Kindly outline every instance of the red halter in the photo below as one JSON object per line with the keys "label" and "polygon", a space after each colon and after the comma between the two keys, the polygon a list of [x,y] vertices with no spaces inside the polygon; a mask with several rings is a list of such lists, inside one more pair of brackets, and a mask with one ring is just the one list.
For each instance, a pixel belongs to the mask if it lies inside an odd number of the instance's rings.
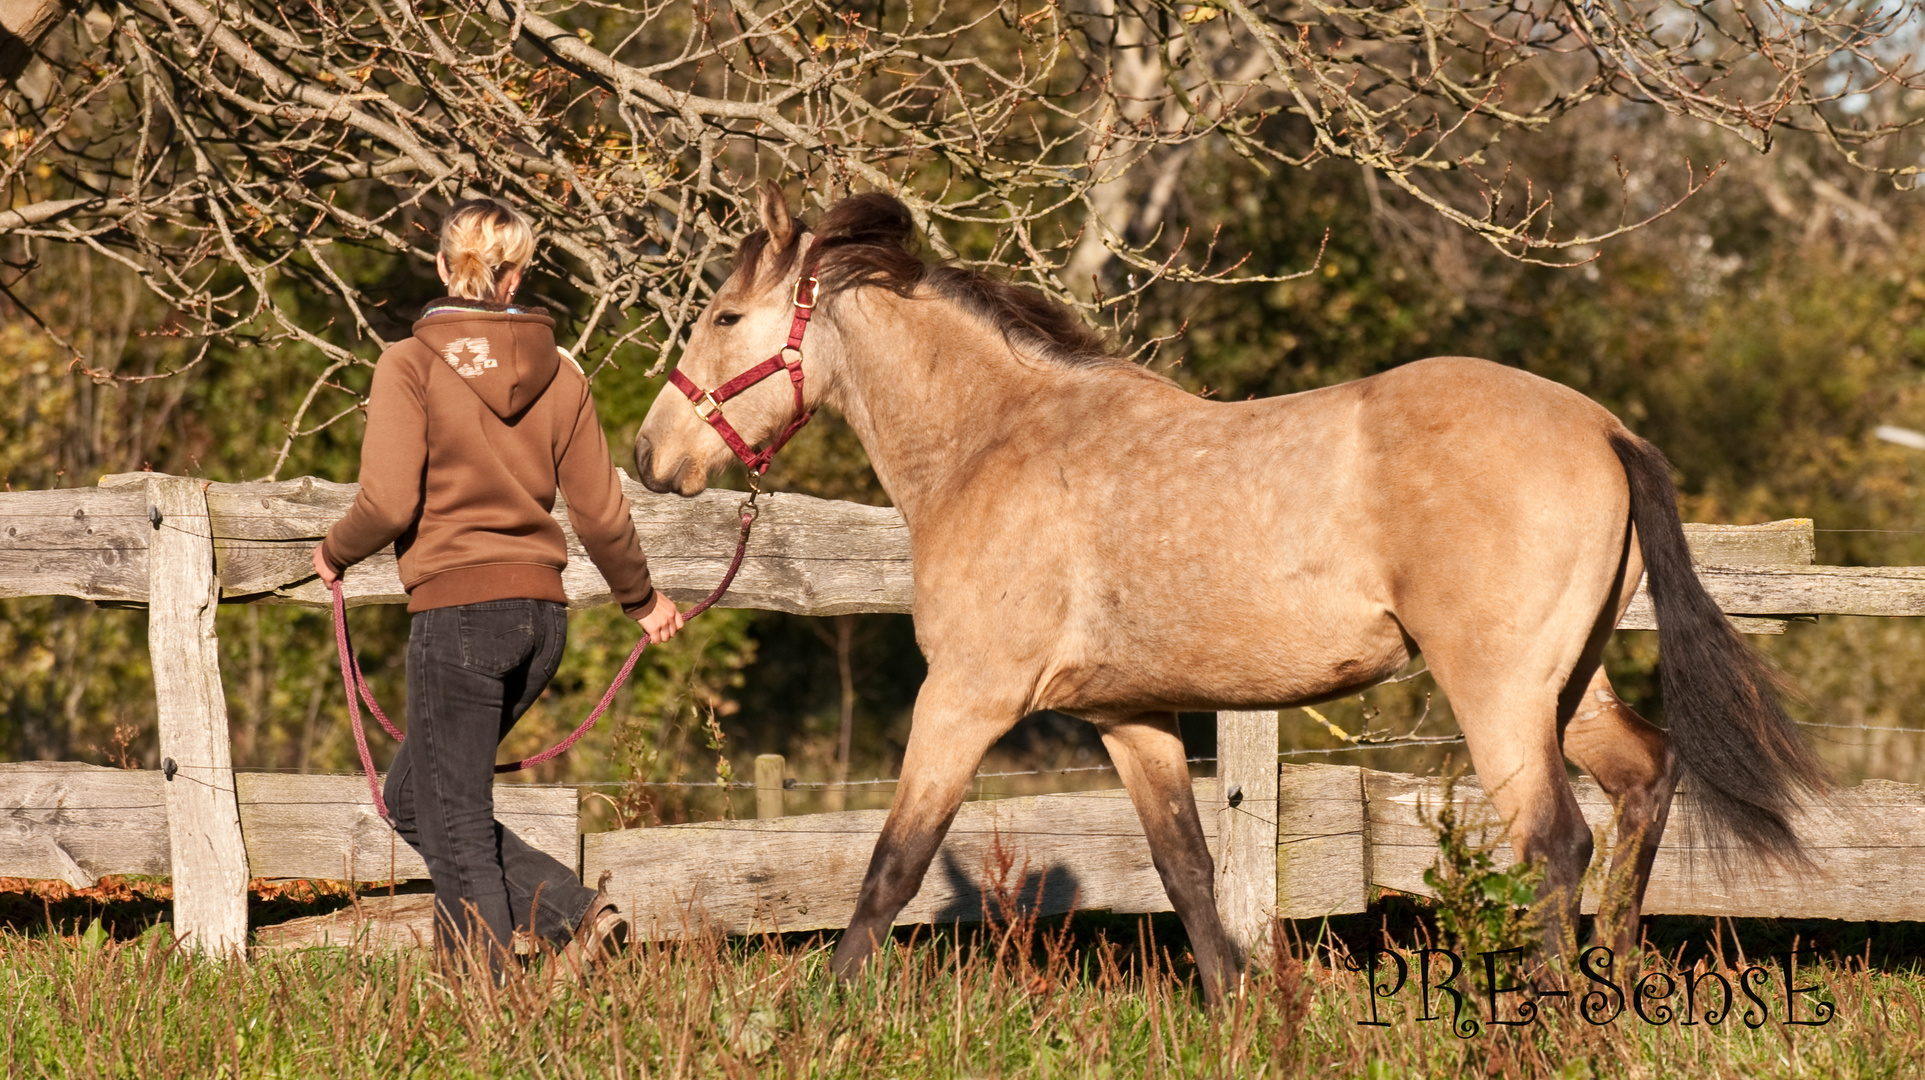
{"label": "red halter", "polygon": [[[704,391],[677,369],[670,371],[669,381],[691,401],[698,415],[714,429],[747,468],[751,476],[760,476],[766,471],[774,455],[811,417],[804,404],[801,344],[816,302],[819,286],[812,260],[805,268],[794,289],[792,323],[786,343],[772,356],[738,375],[712,392]],[[720,405],[780,370],[787,370],[794,390],[796,414],[786,427],[761,451],[754,451],[723,415]]]}

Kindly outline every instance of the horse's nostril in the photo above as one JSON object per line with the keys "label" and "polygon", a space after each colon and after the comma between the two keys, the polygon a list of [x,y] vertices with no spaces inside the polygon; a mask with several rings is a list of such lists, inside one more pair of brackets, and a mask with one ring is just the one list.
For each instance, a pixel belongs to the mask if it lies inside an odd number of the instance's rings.
{"label": "horse's nostril", "polygon": [[646,482],[649,475],[652,462],[652,446],[646,437],[638,434],[634,446],[634,462],[636,470],[635,475],[637,479]]}
{"label": "horse's nostril", "polygon": [[653,461],[653,447],[646,437],[638,435],[636,440],[634,453],[636,469],[636,479],[648,490],[657,494],[668,494],[675,486],[675,475],[673,471],[657,477]]}

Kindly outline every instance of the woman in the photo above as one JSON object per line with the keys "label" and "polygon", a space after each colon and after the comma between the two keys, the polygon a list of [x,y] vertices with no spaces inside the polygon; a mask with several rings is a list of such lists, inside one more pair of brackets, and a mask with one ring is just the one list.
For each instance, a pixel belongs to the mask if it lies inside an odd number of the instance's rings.
{"label": "woman", "polygon": [[479,961],[499,980],[517,928],[562,943],[577,964],[594,959],[625,932],[626,920],[599,890],[588,890],[563,864],[531,847],[493,818],[492,784],[496,747],[554,675],[566,642],[565,537],[551,513],[559,489],[577,534],[625,612],[656,642],[675,636],[683,617],[651,581],[584,373],[554,342],[551,317],[511,303],[536,244],[529,222],[503,202],[480,198],[455,206],[443,226],[436,268],[450,295],[429,305],[408,338],[387,349],[377,363],[369,400],[357,499],[313,553],[315,572],[329,585],[351,565],[394,543],[412,617],[407,666],[407,736],[383,789],[394,827],[428,865],[437,898],[436,943],[455,967]]}

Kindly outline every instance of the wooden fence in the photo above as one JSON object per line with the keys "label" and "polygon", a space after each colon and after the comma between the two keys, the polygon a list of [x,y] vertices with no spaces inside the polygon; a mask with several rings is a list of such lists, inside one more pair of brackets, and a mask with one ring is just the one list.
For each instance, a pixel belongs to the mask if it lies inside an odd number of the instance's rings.
{"label": "wooden fence", "polygon": [[[307,562],[313,545],[352,500],[354,487],[310,479],[268,484],[220,484],[149,473],[106,477],[98,488],[0,494],[0,596],[63,595],[148,609],[164,771],[128,771],[57,762],[0,765],[0,876],[59,878],[83,885],[106,873],[169,873],[175,886],[175,928],[197,948],[228,952],[246,944],[246,883],[251,877],[389,880],[423,877],[420,861],[377,819],[360,778],[234,773],[213,627],[216,603],[327,604]],[[1435,845],[1417,810],[1436,803],[1435,781],[1345,767],[1279,766],[1277,713],[1219,713],[1218,777],[1196,783],[1219,870],[1220,898],[1233,933],[1250,942],[1274,914],[1299,918],[1361,910],[1379,887],[1419,892]],[[736,932],[840,927],[847,919],[883,812],[859,811],[579,835],[574,789],[518,784],[497,787],[503,820],[592,879],[605,869],[648,933],[674,933],[698,921]],[[905,922],[978,918],[988,900],[1011,900],[1035,911],[1167,909],[1133,810],[1119,791],[1014,798],[966,805]],[[1747,866],[1729,884],[1716,876],[1708,853],[1690,847],[1692,796],[1682,792],[1647,904],[1650,912],[1925,920],[1925,902],[1909,882],[1925,869],[1925,788],[1875,782],[1837,793],[1802,822],[1830,879],[1820,888]],[[896,511],[780,494],[768,499],[728,605],[813,614],[911,610],[909,539]],[[1803,520],[1746,527],[1686,526],[1702,580],[1732,619],[1749,632],[1783,632],[1786,617],[1822,614],[1925,615],[1925,568],[1813,567],[1812,523]],[[629,481],[627,489],[658,584],[680,601],[702,596],[722,572],[735,540],[737,493],[657,497]],[[347,581],[350,604],[404,601],[391,553],[356,568]],[[557,508],[573,552],[565,583],[574,607],[606,602],[609,593]],[[420,898],[390,913],[394,933],[418,934],[427,906]],[[1579,799],[1597,824],[1609,816],[1601,794],[1586,785]],[[1649,603],[1641,596],[1621,625],[1651,629]]]}

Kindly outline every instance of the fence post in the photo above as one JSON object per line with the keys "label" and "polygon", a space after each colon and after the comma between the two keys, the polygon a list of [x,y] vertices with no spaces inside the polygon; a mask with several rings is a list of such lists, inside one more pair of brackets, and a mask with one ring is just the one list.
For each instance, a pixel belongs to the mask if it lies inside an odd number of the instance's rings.
{"label": "fence post", "polygon": [[1221,803],[1218,827],[1217,888],[1219,908],[1227,933],[1247,955],[1261,944],[1275,913],[1277,902],[1279,823],[1279,717],[1276,711],[1217,713],[1217,753]]}
{"label": "fence post", "polygon": [[785,758],[778,754],[760,754],[755,759],[755,782],[757,813],[759,819],[778,818],[784,816],[784,788]]}
{"label": "fence post", "polygon": [[242,837],[223,686],[219,669],[215,617],[220,591],[204,482],[190,478],[154,477],[147,482],[151,528],[149,548],[149,646],[155,686],[169,834],[175,932],[198,952],[239,955],[246,948],[248,864]]}

